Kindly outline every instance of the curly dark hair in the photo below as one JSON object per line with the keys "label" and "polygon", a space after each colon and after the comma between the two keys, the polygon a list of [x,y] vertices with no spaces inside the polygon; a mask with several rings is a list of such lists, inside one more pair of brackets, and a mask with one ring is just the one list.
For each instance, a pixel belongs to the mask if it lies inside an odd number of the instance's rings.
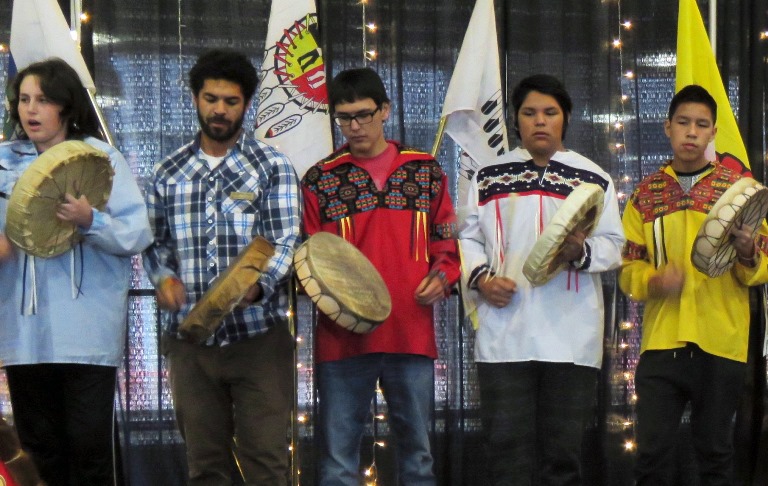
{"label": "curly dark hair", "polygon": [[250,100],[255,92],[258,81],[257,71],[253,65],[243,53],[229,49],[214,49],[202,53],[189,73],[190,86],[195,97],[197,97],[204,84],[206,79],[222,79],[239,85],[246,101]]}

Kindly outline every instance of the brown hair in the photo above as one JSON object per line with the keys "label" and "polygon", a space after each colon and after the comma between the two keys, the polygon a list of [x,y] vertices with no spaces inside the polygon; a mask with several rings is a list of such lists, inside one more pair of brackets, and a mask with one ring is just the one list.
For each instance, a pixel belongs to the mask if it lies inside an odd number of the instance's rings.
{"label": "brown hair", "polygon": [[100,132],[98,120],[85,90],[75,70],[64,61],[58,58],[51,58],[46,60],[31,64],[19,72],[13,80],[10,104],[10,118],[20,125],[20,119],[18,111],[20,87],[24,79],[28,76],[34,76],[38,79],[41,90],[48,99],[63,107],[60,116],[67,127],[67,138],[82,138],[89,136],[103,139]]}

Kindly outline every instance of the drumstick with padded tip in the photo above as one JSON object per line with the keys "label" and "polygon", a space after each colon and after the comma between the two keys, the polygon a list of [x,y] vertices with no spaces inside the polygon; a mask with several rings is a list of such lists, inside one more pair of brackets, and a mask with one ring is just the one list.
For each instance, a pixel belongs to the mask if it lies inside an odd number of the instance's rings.
{"label": "drumstick with padded tip", "polygon": [[[511,229],[514,222],[515,210],[518,194],[516,193],[510,193],[508,196],[508,203],[507,207],[508,219],[507,223]],[[508,241],[504,250],[505,257],[501,267],[500,276],[510,278],[512,273],[510,266],[511,266],[510,260],[511,260],[508,249],[510,245]]]}
{"label": "drumstick with padded tip", "polygon": [[432,268],[429,272],[427,276],[427,280],[425,288],[429,286],[435,277],[439,278],[441,283],[445,288],[446,284],[446,275],[444,271],[441,271],[436,268]]}

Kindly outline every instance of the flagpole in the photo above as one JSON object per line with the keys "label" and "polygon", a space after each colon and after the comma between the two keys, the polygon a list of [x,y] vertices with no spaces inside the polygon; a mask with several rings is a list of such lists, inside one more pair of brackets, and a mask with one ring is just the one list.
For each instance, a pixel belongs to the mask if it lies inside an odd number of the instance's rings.
{"label": "flagpole", "polygon": [[442,143],[443,138],[447,121],[447,116],[441,116],[439,124],[438,129],[432,149],[431,153],[432,157],[436,157]]}
{"label": "flagpole", "polygon": [[112,146],[116,148],[114,139],[109,129],[102,111],[96,101],[94,93],[90,90],[86,89],[89,99],[97,117],[99,124],[101,130],[106,140],[104,140]]}
{"label": "flagpole", "polygon": [[[97,117],[100,129],[104,137],[106,142],[115,148],[115,141],[107,125],[106,120],[95,98],[95,90],[85,88],[91,105]],[[76,39],[78,50],[80,50],[82,30],[81,20],[82,10],[82,0],[70,0],[70,20],[71,28],[76,34]]]}
{"label": "flagpole", "polygon": [[70,0],[70,29],[75,32],[76,32],[77,36],[76,40],[79,46],[80,42],[81,28],[82,0]]}
{"label": "flagpole", "polygon": [[709,36],[713,53],[716,60],[717,56],[717,0],[709,0]]}

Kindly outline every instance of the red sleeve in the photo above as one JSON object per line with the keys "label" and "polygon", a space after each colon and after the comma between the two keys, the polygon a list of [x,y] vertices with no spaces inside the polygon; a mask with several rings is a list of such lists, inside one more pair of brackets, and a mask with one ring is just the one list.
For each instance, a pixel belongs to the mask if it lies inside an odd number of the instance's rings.
{"label": "red sleeve", "polygon": [[430,242],[431,269],[444,272],[448,283],[453,286],[460,278],[460,263],[457,246],[457,220],[447,187],[447,178],[444,174],[435,183],[440,185],[436,196],[433,200],[430,212],[430,217],[432,224]]}
{"label": "red sleeve", "polygon": [[303,221],[304,229],[304,233],[309,236],[321,231],[319,207],[316,195],[304,185],[302,183],[302,193],[304,204]]}

